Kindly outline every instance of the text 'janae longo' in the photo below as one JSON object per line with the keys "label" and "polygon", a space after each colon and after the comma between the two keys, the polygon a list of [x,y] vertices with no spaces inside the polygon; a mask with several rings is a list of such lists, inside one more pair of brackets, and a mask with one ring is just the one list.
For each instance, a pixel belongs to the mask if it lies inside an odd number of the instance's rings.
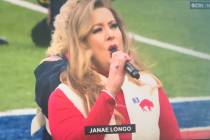
{"label": "text 'janae longo'", "polygon": [[129,124],[127,125],[115,125],[99,126],[86,126],[85,129],[85,133],[86,135],[95,134],[107,134],[122,133],[131,133],[136,132],[135,124]]}

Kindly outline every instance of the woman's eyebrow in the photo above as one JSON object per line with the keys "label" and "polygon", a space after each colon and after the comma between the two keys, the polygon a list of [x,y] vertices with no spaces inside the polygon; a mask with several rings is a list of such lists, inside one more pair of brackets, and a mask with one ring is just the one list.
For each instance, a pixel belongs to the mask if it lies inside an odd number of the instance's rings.
{"label": "woman's eyebrow", "polygon": [[[99,23],[93,24],[93,28],[95,26],[103,26],[103,23],[101,22]],[[113,19],[109,21],[108,24],[111,24],[116,22],[117,21]]]}

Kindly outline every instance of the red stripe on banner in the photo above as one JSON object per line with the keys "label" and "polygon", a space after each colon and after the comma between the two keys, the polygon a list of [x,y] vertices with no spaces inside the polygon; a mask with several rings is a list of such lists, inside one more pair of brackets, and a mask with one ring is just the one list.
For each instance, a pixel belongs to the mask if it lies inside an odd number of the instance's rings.
{"label": "red stripe on banner", "polygon": [[210,138],[210,129],[206,130],[185,130],[181,131],[181,135],[184,140],[207,140],[208,139],[209,140]]}

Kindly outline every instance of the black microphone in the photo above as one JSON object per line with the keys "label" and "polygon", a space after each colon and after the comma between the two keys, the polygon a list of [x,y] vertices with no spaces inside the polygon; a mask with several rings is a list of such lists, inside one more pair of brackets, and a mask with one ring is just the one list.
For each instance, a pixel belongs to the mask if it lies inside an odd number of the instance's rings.
{"label": "black microphone", "polygon": [[[131,63],[127,62],[125,64],[125,71],[129,74],[134,78],[139,79],[140,76],[139,71],[139,70],[134,67]],[[109,50],[112,52],[112,53],[117,51],[117,48],[114,47]]]}

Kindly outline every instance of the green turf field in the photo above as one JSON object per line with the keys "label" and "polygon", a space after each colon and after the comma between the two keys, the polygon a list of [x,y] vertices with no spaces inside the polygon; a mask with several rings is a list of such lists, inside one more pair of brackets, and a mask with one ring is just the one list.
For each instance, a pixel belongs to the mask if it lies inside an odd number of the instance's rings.
{"label": "green turf field", "polygon": [[[37,65],[44,55],[45,49],[43,48],[36,47],[31,38],[31,31],[36,24],[46,16],[46,15],[0,1],[0,20],[0,32],[0,36],[7,38],[10,44],[6,46],[0,46],[0,103],[1,101],[0,111],[10,109],[16,108],[35,107],[34,98],[34,81],[33,71],[36,65]],[[114,5],[125,20],[128,30],[144,36],[173,44],[182,46],[210,54],[210,30],[209,26],[210,20],[210,10],[193,10],[189,8],[189,1],[187,0],[168,1],[164,0],[154,1],[155,0],[148,1],[134,0],[130,1],[122,0],[115,0]],[[147,67],[159,77],[163,83],[168,95],[171,97],[186,96],[210,96],[210,61],[200,59],[182,54],[140,43],[136,43],[137,49],[141,58],[143,59]]]}
{"label": "green turf field", "polygon": [[[116,0],[114,3],[114,5],[118,10],[125,21],[129,30],[143,36],[181,46],[210,54],[210,9],[206,10],[200,10],[190,9],[189,1],[185,0],[169,1],[165,0],[153,1],[155,0],[147,1],[133,0],[128,2]],[[169,96],[173,97],[182,96],[210,96],[210,61],[200,59],[170,51],[157,48],[147,45],[140,43],[136,44],[138,47],[139,53],[141,57],[147,65],[162,81],[165,88]]]}
{"label": "green turf field", "polygon": [[147,37],[154,38],[162,41],[167,42],[200,51],[210,54],[210,24],[209,26],[210,20],[210,9],[204,10],[205,9],[200,10],[190,9],[190,0],[172,0],[174,1],[166,0],[147,0],[149,1],[143,0],[130,0],[129,2],[125,0],[115,0],[114,5],[119,11],[123,18],[125,19],[128,26],[129,30]]}
{"label": "green turf field", "polygon": [[36,12],[12,5],[6,2],[0,1],[0,18],[4,20],[0,20],[0,36],[6,37],[10,44],[7,46],[0,46],[0,86],[1,84],[0,93],[0,103],[1,101],[0,110],[16,108],[30,107],[35,106],[33,101],[34,95],[34,81],[33,70],[38,63],[44,55],[44,49],[36,47],[32,41],[31,36],[31,30],[45,15]]}

